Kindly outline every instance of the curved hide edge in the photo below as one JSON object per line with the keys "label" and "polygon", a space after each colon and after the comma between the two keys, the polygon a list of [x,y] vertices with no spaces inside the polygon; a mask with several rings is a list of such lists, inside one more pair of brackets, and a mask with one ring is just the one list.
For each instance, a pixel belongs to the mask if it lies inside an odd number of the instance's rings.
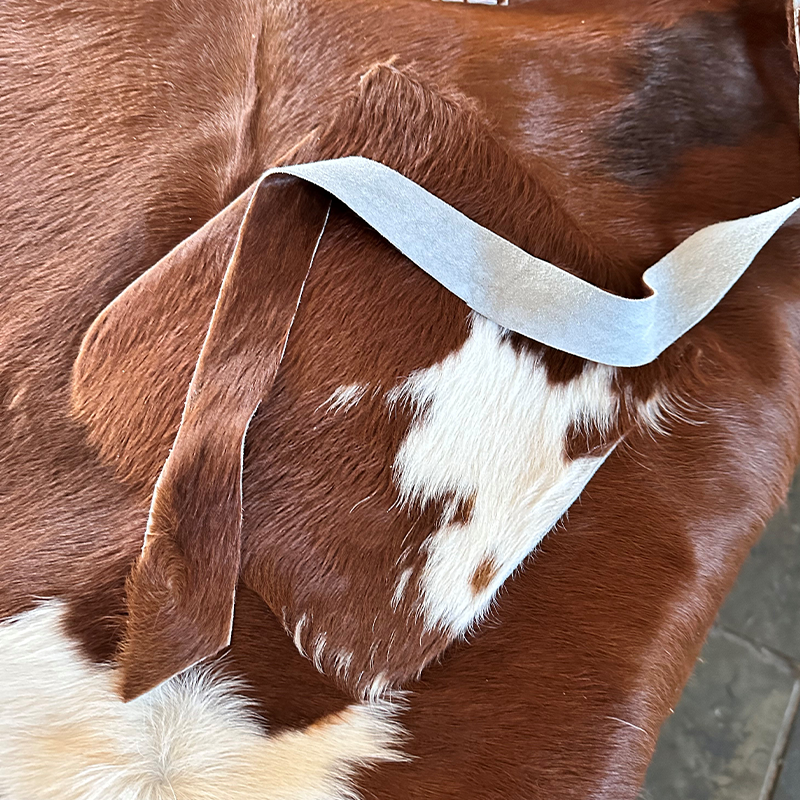
{"label": "curved hide edge", "polygon": [[149,497],[178,429],[188,387],[205,338],[225,271],[232,256],[242,218],[254,191],[253,187],[154,265],[103,310],[86,333],[72,375],[72,413],[87,424],[87,436],[107,462],[111,462],[119,479],[138,487]]}
{"label": "curved hide edge", "polygon": [[90,663],[63,631],[65,607],[57,601],[50,601],[0,625],[0,795],[8,800],[199,800],[352,800],[355,796],[350,782],[361,767],[404,759],[398,747],[404,736],[389,704],[352,705],[303,729],[264,736],[263,725],[242,693],[245,687],[232,677],[224,677],[208,667],[194,667],[130,703],[121,702],[115,688],[119,675],[111,668]]}
{"label": "curved hide edge", "polygon": [[[229,643],[241,543],[241,477],[244,437],[250,419],[274,380],[330,203],[320,192],[293,179],[268,180],[257,187],[247,207],[189,390],[178,434],[155,487],[142,554],[127,583],[129,618],[121,658],[124,674],[122,695],[129,700],[207,656],[213,655]],[[96,322],[100,335],[89,334],[75,368],[80,380],[91,382],[94,362],[102,364],[109,359],[101,341],[114,334],[102,329],[106,322],[113,326],[114,315],[107,315]]]}
{"label": "curved hide edge", "polygon": [[[277,385],[255,419],[248,440],[241,570],[243,582],[263,597],[304,655],[353,696],[375,696],[412,678],[481,619],[503,582],[562,515],[621,434],[614,370],[590,367],[516,339],[478,316],[471,323],[468,308],[347,213],[336,208],[298,313]],[[295,305],[272,286],[266,270],[252,288],[263,309],[277,315],[267,336],[253,324],[232,350],[229,335],[208,338],[216,346],[198,364],[179,436],[155,493],[147,545],[128,587],[131,618],[123,659],[128,675],[125,692],[129,698],[226,643],[238,556],[240,450],[247,421],[273,375]],[[538,180],[498,143],[466,98],[432,89],[408,72],[380,64],[369,71],[332,121],[306,138],[291,156],[299,162],[359,153],[395,168],[526,250],[558,263],[604,269],[599,256]],[[236,229],[232,221],[242,216],[247,196],[239,199],[123,293],[92,326],[75,370],[74,410],[121,478],[148,489],[174,435],[180,384],[185,390]],[[287,227],[286,251],[296,279],[308,264],[323,214],[318,205],[315,228]],[[248,219],[241,241],[278,242],[280,217],[268,212]],[[573,428],[599,440],[592,452],[568,453],[566,443]],[[256,317],[246,293],[231,296],[230,319]],[[520,202],[520,213],[511,215],[497,197],[510,193]],[[387,124],[401,115],[404,137],[385,137]],[[255,358],[263,372],[257,387],[243,364]],[[193,292],[191,303],[175,291],[175,275]],[[164,418],[147,409],[163,400]],[[216,377],[211,385],[205,376],[212,360]]]}

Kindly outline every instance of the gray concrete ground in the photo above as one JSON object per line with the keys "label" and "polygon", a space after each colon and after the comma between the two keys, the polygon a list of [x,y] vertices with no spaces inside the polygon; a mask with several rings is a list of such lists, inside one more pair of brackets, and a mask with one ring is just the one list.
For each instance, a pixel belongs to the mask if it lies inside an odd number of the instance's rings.
{"label": "gray concrete ground", "polygon": [[640,800],[800,800],[800,580],[800,471],[785,508],[773,519],[742,570],[736,586],[723,607],[674,715],[664,725]]}

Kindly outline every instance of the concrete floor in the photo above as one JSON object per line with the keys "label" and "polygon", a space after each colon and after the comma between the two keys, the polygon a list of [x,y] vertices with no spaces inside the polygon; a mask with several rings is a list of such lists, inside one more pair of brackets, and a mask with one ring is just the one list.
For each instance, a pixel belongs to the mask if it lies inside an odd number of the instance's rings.
{"label": "concrete floor", "polygon": [[787,506],[775,516],[744,567],[734,589],[722,609],[674,715],[665,722],[640,800],[800,800],[800,585],[800,475],[798,471]]}

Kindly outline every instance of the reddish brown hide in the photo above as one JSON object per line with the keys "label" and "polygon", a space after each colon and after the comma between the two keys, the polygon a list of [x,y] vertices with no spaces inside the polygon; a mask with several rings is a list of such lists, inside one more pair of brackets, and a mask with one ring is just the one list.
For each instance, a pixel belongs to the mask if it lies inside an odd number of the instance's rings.
{"label": "reddish brown hide", "polygon": [[[248,518],[244,541],[244,580],[264,598],[289,631],[296,631],[305,652],[322,636],[327,646],[314,654],[322,669],[355,693],[368,693],[377,679],[393,686],[415,675],[454,639],[451,633],[426,630],[409,597],[398,607],[391,597],[400,572],[425,559],[424,542],[437,526],[446,499],[426,509],[400,507],[390,468],[409,423],[405,408],[390,416],[380,395],[361,402],[349,423],[326,421],[318,410],[340,383],[392,388],[414,369],[442,359],[466,335],[466,308],[339,209],[334,214],[309,279],[281,380],[256,420],[249,449]],[[538,182],[491,137],[464,98],[432,91],[415,77],[391,67],[376,67],[363,77],[332,120],[292,157],[299,160],[359,153],[393,166],[525,247],[571,265],[600,268],[604,264]],[[218,289],[211,271],[196,272],[228,250],[227,217],[241,218],[241,202],[236,202],[202,231],[202,242],[182,245],[120,297],[93,325],[75,367],[75,406],[109,461],[123,466],[121,475],[149,487],[166,455],[146,445],[172,439],[171,423],[184,403],[180,394],[200,350],[198,336]],[[226,403],[219,390],[203,386],[196,371],[181,429],[156,489],[150,526],[165,531],[164,515],[175,519],[173,535],[153,537],[184,554],[198,547],[196,580],[224,587],[206,574],[238,567],[239,536],[228,532],[241,512],[228,481],[199,465],[238,460],[244,422],[252,415],[255,400],[239,389]],[[123,661],[140,676],[125,691],[130,697],[225,645],[232,585],[210,604],[196,602],[189,585],[179,607],[206,608],[208,629],[180,614],[174,624],[165,612],[166,594],[138,587],[139,567],[128,590],[139,600],[129,604],[130,626],[140,631],[164,630],[151,641],[128,642]],[[212,324],[197,370],[201,369],[211,343],[234,341],[250,316],[254,321],[240,348],[227,346],[214,380],[222,386],[253,386],[252,378],[231,378],[229,366],[272,344],[271,330],[242,308]],[[267,268],[303,279],[320,221],[298,208],[291,233],[273,232],[277,207],[262,216],[263,239],[294,250],[293,236],[304,240],[292,269],[271,265],[269,254],[261,260]],[[174,400],[168,414],[151,428],[147,399],[154,384]],[[505,221],[492,201],[509,188],[526,212]],[[180,513],[169,500],[177,493],[216,510],[200,522],[200,511]],[[164,665],[166,643],[182,637],[199,640]],[[326,466],[332,459],[350,471],[326,489]],[[293,317],[298,286],[287,283],[282,313]],[[419,299],[411,316],[404,305],[392,312],[396,292]],[[227,417],[238,407],[241,424],[218,430],[217,416]],[[204,420],[214,428],[213,438],[187,426],[186,420]],[[185,298],[174,297],[174,287],[186,284],[202,287]],[[258,434],[288,393],[290,400],[264,434]],[[302,509],[284,494],[287,489],[310,499]],[[246,245],[256,223],[245,221],[239,236]],[[336,655],[346,651],[350,669],[337,670]],[[381,132],[386,123],[403,129],[388,140]],[[215,518],[230,497],[227,523]],[[253,298],[271,297],[264,280]],[[365,342],[349,354],[347,340]],[[227,292],[223,282],[214,319]],[[274,344],[284,347],[284,324]],[[360,297],[351,297],[353,285],[364,287]],[[196,334],[186,337],[185,319]],[[154,597],[145,611],[141,598]]]}
{"label": "reddish brown hide", "polygon": [[[207,295],[212,271],[186,274],[185,264],[206,266],[207,258],[229,250],[230,231],[224,216],[216,220],[198,243],[178,249],[106,309],[88,333],[75,367],[76,404],[91,422],[107,452],[125,442],[130,453],[129,432],[136,431],[148,441],[161,438],[144,420],[129,418],[132,408],[148,411],[154,383],[178,389],[187,370],[168,361],[183,355],[197,362],[182,413],[180,427],[155,487],[144,548],[127,584],[128,627],[120,658],[123,669],[123,696],[129,700],[229,644],[236,584],[239,576],[242,508],[241,488],[244,438],[252,416],[274,381],[330,205],[321,194],[297,180],[277,176],[262,183],[228,212],[241,223],[224,277],[211,284],[213,305]],[[194,319],[198,330],[214,308],[202,346],[165,348],[166,339],[182,329],[182,321]],[[100,390],[112,410],[93,407],[91,393]],[[146,458],[145,441],[129,456],[141,470],[140,456]],[[196,290],[187,298],[181,289],[186,285]],[[120,453],[106,452],[106,457],[118,461]]]}
{"label": "reddish brown hide", "polygon": [[[0,608],[5,616],[52,595],[70,602],[72,632],[96,660],[114,656],[125,629],[125,579],[140,553],[153,486],[167,456],[241,218],[217,217],[214,247],[180,254],[193,280],[153,300],[181,319],[176,329],[163,314],[129,322],[147,379],[133,397],[110,361],[89,365],[75,398],[80,424],[70,418],[70,375],[82,338],[95,318],[127,285],[243,192],[272,163],[354,152],[384,157],[502,235],[617,292],[636,293],[641,271],[691,231],[709,222],[765,209],[789,198],[799,187],[795,85],[782,6],[776,3],[527,3],[505,9],[408,2],[201,3],[185,11],[160,3],[36,7],[14,0],[0,11],[8,104],[0,120],[6,221],[0,234],[5,279],[0,318],[3,471]],[[590,485],[564,525],[508,585],[488,625],[449,649],[408,688],[408,762],[365,773],[359,784],[366,798],[633,798],[665,715],[675,701],[711,620],[754,537],[783,495],[797,455],[798,383],[797,233],[787,227],[767,249],[718,310],[655,365],[621,375],[617,389],[626,403],[667,388],[688,405],[664,437],[634,430]],[[404,408],[393,419],[369,396],[336,429],[310,425],[317,404],[339,385],[375,381],[386,387],[458,349],[467,336],[466,309],[342,211],[334,209],[299,310],[275,384],[250,429],[245,467],[242,577],[226,669],[246,677],[271,728],[301,726],[345,705],[360,681],[332,684],[297,653],[282,627],[310,606],[316,619],[335,615],[343,637],[366,663],[374,638],[364,638],[362,611],[392,590],[369,580],[387,569],[408,522],[417,522],[420,541],[436,526],[440,508],[386,517],[395,500],[389,467],[410,420]],[[445,649],[446,639],[419,642],[418,631],[402,613],[403,630],[378,629],[420,643],[385,661],[402,683]],[[583,369],[577,360],[544,353],[552,382],[564,381]],[[374,69],[359,89],[357,76],[397,55],[395,66]],[[172,336],[195,343],[170,351]],[[349,509],[374,492],[354,517]]]}

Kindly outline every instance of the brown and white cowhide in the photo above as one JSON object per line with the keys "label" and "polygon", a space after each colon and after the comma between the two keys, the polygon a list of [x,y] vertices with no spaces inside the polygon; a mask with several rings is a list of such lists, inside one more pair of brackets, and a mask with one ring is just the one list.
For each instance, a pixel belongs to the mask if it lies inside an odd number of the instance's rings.
{"label": "brown and white cowhide", "polygon": [[798,193],[796,80],[784,3],[770,0],[536,1],[497,6],[412,0],[203,0],[195,3],[7,0],[0,8],[0,178],[3,190],[0,260],[0,793],[2,800],[274,800],[456,800],[622,800],[635,797],[663,720],[673,707],[719,604],[756,536],[784,495],[798,455],[800,408],[800,237],[792,224],[778,234],[718,309],[652,364],[635,370],[610,368],[554,352],[474,314],[341,206],[292,178],[255,182],[272,165],[359,154],[387,163],[512,242],[611,291],[639,297],[643,270],[702,225],[766,209]]}

